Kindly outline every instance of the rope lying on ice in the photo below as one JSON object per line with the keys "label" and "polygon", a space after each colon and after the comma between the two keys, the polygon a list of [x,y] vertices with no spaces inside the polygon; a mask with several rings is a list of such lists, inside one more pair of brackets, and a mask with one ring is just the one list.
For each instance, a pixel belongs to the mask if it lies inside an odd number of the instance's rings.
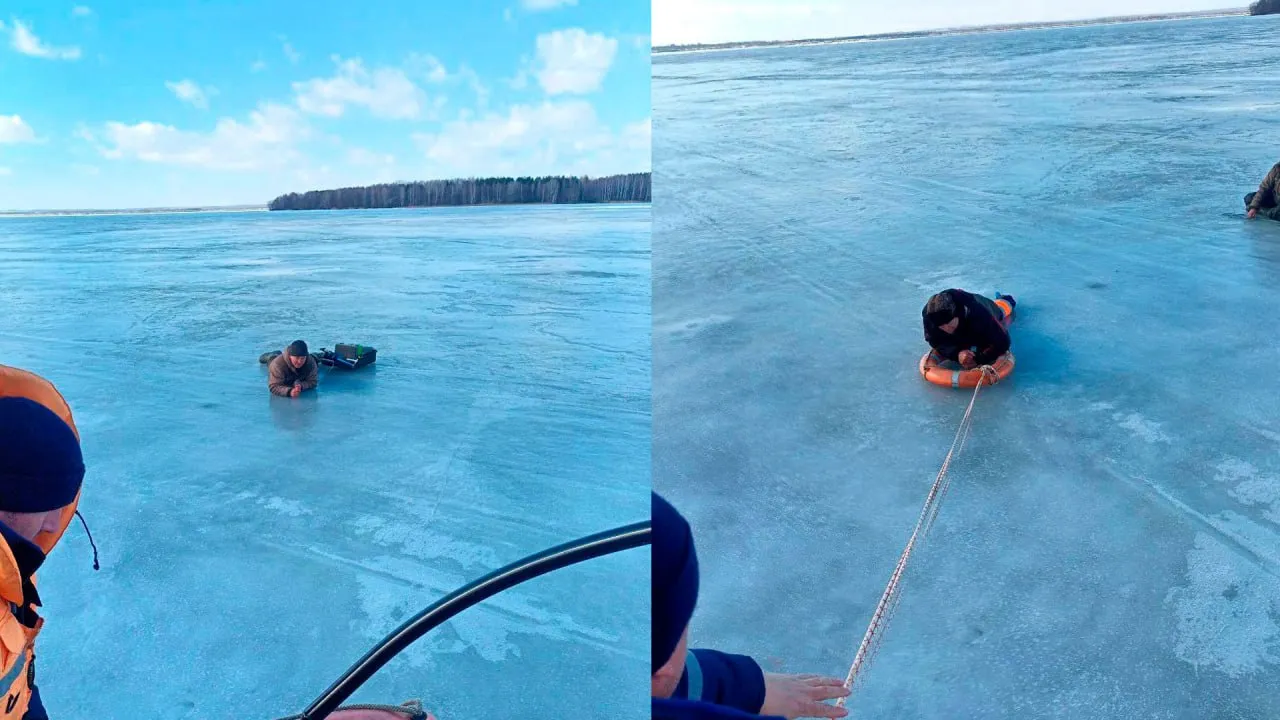
{"label": "rope lying on ice", "polygon": [[[379,711],[404,715],[409,720],[427,720],[433,716],[426,712],[420,700],[412,700],[398,706],[375,704],[353,704],[340,707],[333,712],[351,710],[364,710]],[[302,720],[306,716],[299,714],[279,719],[282,720]]]}
{"label": "rope lying on ice", "polygon": [[[999,378],[992,366],[984,365],[981,370],[987,382],[978,382],[954,439],[928,495],[916,525],[904,550],[900,556],[886,588],[873,614],[872,618],[859,646],[844,684],[847,689],[852,690],[855,683],[870,662],[880,644],[885,629],[899,602],[903,575],[912,552],[927,534],[933,523],[950,483],[947,474],[951,462],[959,453],[967,439],[972,423],[972,413],[979,393],[984,385],[999,383]],[[837,707],[843,706],[848,698],[841,698],[836,702]]]}

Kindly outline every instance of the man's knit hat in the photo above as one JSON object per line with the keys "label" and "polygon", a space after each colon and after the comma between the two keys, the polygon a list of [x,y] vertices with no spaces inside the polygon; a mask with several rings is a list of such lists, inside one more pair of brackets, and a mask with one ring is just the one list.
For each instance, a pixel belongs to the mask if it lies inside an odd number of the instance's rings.
{"label": "man's knit hat", "polygon": [[21,397],[0,397],[0,511],[29,513],[50,511],[69,505],[79,492],[85,473],[85,468],[79,443],[73,431],[60,417],[40,403]]}
{"label": "man's knit hat", "polygon": [[651,604],[652,626],[652,671],[656,672],[669,661],[691,619],[696,603],[699,584],[697,557],[689,524],[665,499],[652,492],[652,530],[653,536],[651,570],[652,597]]}

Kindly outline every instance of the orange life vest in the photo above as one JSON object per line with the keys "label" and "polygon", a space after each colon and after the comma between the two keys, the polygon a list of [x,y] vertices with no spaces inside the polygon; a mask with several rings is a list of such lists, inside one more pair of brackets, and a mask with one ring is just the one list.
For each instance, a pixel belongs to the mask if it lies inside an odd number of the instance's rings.
{"label": "orange life vest", "polygon": [[[0,720],[20,720],[29,707],[34,676],[34,642],[45,621],[36,615],[33,608],[27,608],[27,613],[35,618],[34,627],[26,627],[14,614],[12,608],[21,606],[24,601],[21,576],[17,561],[7,544],[0,540],[0,600],[8,604],[10,611],[0,613],[0,694]],[[62,396],[50,382],[28,371],[0,365],[0,397],[23,397],[44,405],[64,420],[80,439],[70,408]],[[78,493],[76,499],[64,510],[57,531],[40,533],[34,541],[47,555],[61,538],[74,518],[80,497]]]}

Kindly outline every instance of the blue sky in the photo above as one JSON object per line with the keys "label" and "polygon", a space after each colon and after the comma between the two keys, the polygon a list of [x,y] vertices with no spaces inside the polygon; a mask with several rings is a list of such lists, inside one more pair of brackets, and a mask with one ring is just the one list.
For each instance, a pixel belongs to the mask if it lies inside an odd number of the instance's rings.
{"label": "blue sky", "polygon": [[604,174],[650,170],[650,16],[648,0],[503,0],[358,2],[321,0],[200,3],[158,0],[64,3],[53,0],[5,0],[0,9],[0,209],[112,208],[263,203],[284,192],[402,180],[525,174]]}
{"label": "blue sky", "polygon": [[1250,0],[915,0],[908,2],[887,2],[883,0],[652,0],[653,45],[730,42],[752,40],[787,40],[907,31],[977,25],[1070,20],[1122,15],[1186,12],[1244,7]]}

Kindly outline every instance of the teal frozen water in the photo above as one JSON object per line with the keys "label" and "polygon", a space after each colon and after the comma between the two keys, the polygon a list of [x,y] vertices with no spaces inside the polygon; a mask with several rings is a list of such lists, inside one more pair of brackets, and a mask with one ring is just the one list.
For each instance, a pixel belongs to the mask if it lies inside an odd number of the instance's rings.
{"label": "teal frozen water", "polygon": [[[416,611],[483,573],[550,546],[647,517],[650,455],[650,338],[649,209],[648,205],[3,219],[0,223],[0,356],[53,380],[69,399],[81,428],[88,469],[82,507],[101,551],[102,571],[93,573],[89,545],[77,523],[40,573],[48,623],[39,643],[38,681],[53,717],[140,718],[272,718],[299,712],[369,648]],[[354,699],[397,703],[417,696],[442,719],[479,717],[642,718],[648,710],[636,679],[646,664],[648,553],[632,550],[572,567],[505,592],[430,634],[376,675]],[[257,356],[299,337],[318,349],[341,341],[377,347],[377,365],[354,373],[322,372],[319,393],[296,400],[271,398]]]}
{"label": "teal frozen water", "polygon": [[951,286],[1018,297],[1015,376],[978,397],[975,425],[928,543],[916,555],[884,645],[849,706],[857,718],[1260,718],[1280,716],[1280,447],[1273,302],[1280,277],[1280,223],[1243,220],[1242,197],[1280,157],[1280,66],[1274,61],[1280,18],[1227,18],[655,57],[654,70],[654,486],[688,514],[698,536],[704,581],[692,642],[760,656],[768,667],[843,677],[959,423],[970,394],[928,385],[915,372],[923,344],[919,310],[931,293]]}

